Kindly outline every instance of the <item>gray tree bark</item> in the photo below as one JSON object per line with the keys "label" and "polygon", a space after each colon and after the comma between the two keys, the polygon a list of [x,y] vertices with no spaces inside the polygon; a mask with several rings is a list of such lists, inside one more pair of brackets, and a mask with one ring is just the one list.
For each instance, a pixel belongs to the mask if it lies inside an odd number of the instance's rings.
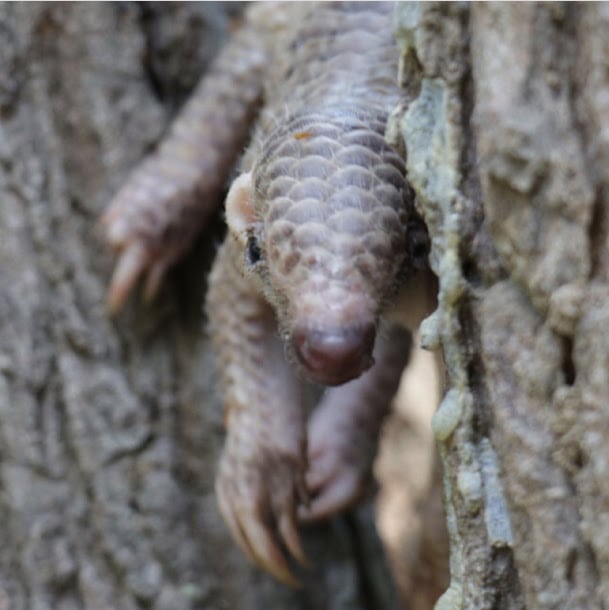
{"label": "gray tree bark", "polygon": [[[116,321],[107,318],[102,304],[112,262],[95,228],[98,217],[127,172],[152,147],[230,28],[226,5],[20,4],[0,4],[0,571],[0,609],[18,609],[392,608],[392,593],[368,509],[304,532],[313,570],[301,573],[304,589],[293,593],[248,566],[229,538],[217,513],[213,491],[215,465],[223,436],[221,414],[201,312],[205,275],[222,227],[218,220],[187,261],[170,276],[158,301],[147,308],[134,301]],[[443,489],[451,547],[451,583],[436,609],[599,610],[609,607],[609,451],[606,440],[609,434],[609,135],[609,13],[603,4],[426,4],[398,6],[398,36],[403,47],[404,106],[395,114],[393,137],[403,136],[410,177],[433,240],[432,265],[440,279],[439,309],[423,326],[423,341],[444,350],[448,389],[433,422],[444,469]]]}
{"label": "gray tree bark", "polygon": [[408,157],[408,171],[433,239],[432,264],[440,279],[439,308],[422,330],[425,343],[442,346],[447,368],[448,390],[432,422],[444,466],[444,496],[451,547],[451,584],[435,609],[598,610],[609,607],[609,287],[608,283],[609,183],[609,12],[606,4],[442,4],[400,5],[398,34],[403,47],[403,73],[409,98],[393,129],[402,133]]}
{"label": "gray tree bark", "polygon": [[292,592],[249,566],[228,535],[216,509],[213,486],[217,458],[223,439],[221,408],[201,310],[206,272],[219,240],[220,216],[189,258],[168,279],[158,300],[147,307],[134,300],[116,320],[107,318],[104,299],[113,259],[103,244],[95,223],[128,172],[156,142],[228,32],[234,5],[219,3],[189,4],[4,4],[0,5],[0,458],[0,610],[66,609],[107,610],[394,608],[394,596],[378,539],[374,533],[370,507],[303,533],[312,568],[299,573],[304,588]]}

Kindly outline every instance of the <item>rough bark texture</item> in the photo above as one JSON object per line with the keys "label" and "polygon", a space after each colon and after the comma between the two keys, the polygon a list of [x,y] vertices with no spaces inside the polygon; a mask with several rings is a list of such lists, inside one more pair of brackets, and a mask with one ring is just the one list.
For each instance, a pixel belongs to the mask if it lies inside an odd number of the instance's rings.
{"label": "rough bark texture", "polygon": [[432,264],[440,278],[440,308],[423,327],[424,342],[443,345],[449,389],[432,423],[444,464],[444,491],[451,547],[451,584],[435,609],[603,609],[609,602],[609,502],[607,437],[609,433],[609,291],[607,270],[609,221],[609,77],[607,72],[609,12],[605,4],[429,4],[400,6],[399,35],[403,45],[403,76],[408,79],[411,105],[396,118],[407,147],[409,174],[433,239]]}
{"label": "rough bark texture", "polygon": [[305,547],[314,567],[299,574],[304,589],[293,592],[250,567],[230,539],[217,511],[212,485],[224,428],[201,310],[205,274],[220,238],[219,219],[180,268],[169,277],[157,302],[148,307],[134,301],[117,320],[108,319],[103,304],[112,262],[95,226],[110,197],[139,159],[153,146],[229,30],[229,15],[235,6],[218,4],[142,5],[111,3],[87,4],[4,4],[0,6],[0,266],[3,281],[0,299],[0,606],[12,610],[72,609],[319,608],[393,608],[394,599],[369,507],[305,532]]}
{"label": "rough bark texture", "polygon": [[[157,303],[147,309],[134,302],[115,322],[102,309],[111,263],[94,228],[98,217],[130,169],[157,140],[228,29],[226,5],[4,4],[0,8],[0,435],[0,609],[9,609],[380,608],[393,607],[367,510],[306,532],[307,551],[315,563],[301,592],[291,592],[250,568],[228,537],[217,513],[212,484],[223,433],[208,343],[200,337],[203,278],[219,237],[203,239],[187,262],[170,276]],[[446,4],[400,5],[398,33],[404,47],[405,108],[396,113],[394,133],[405,136],[409,175],[433,239],[432,263],[440,279],[440,307],[422,330],[425,343],[443,345],[449,388],[433,422],[444,469],[444,494],[451,548],[451,584],[436,610],[604,609],[609,598],[609,485],[608,481],[609,311],[609,78],[607,71],[609,14],[605,5]]]}

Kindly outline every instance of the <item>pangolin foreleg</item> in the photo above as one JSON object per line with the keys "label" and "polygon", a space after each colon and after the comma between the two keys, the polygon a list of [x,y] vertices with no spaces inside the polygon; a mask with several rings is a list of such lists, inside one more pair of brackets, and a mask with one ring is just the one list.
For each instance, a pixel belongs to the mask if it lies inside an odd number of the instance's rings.
{"label": "pangolin foreleg", "polygon": [[390,409],[391,402],[398,388],[401,376],[408,359],[411,342],[410,333],[404,329],[393,325],[381,332],[374,350],[375,365],[361,377],[342,386],[328,389],[311,417],[308,428],[308,455],[307,488],[311,496],[309,505],[300,507],[299,515],[301,519],[307,521],[325,518],[352,505],[362,498],[371,489],[373,461],[376,455],[381,426]]}
{"label": "pangolin foreleg", "polygon": [[108,242],[120,254],[108,293],[108,306],[111,313],[120,309],[138,279],[145,275],[144,295],[150,299],[155,294],[167,269],[179,259],[190,246],[219,200],[229,174],[247,139],[260,102],[267,59],[260,34],[255,28],[244,27],[223,50],[155,153],[139,165],[113,199],[101,222]]}
{"label": "pangolin foreleg", "polygon": [[276,331],[276,319],[272,309],[252,284],[252,279],[240,273],[233,240],[227,240],[219,251],[210,280],[207,304],[210,330],[224,391],[227,437],[217,476],[216,489],[220,510],[236,541],[251,560],[288,584],[295,584],[281,547],[286,548],[297,559],[305,561],[296,527],[297,508],[307,497],[305,482],[306,458],[305,416],[303,384],[294,374],[284,357],[284,347]]}

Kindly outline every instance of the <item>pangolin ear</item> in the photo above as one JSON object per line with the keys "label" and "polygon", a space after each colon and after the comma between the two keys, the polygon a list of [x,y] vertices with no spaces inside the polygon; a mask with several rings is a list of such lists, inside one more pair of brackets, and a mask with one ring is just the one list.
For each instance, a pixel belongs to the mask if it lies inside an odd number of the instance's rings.
{"label": "pangolin ear", "polygon": [[232,234],[238,237],[245,236],[246,229],[255,222],[255,214],[253,198],[253,188],[251,176],[251,171],[240,175],[232,184],[229,190],[226,200],[226,215],[227,223]]}

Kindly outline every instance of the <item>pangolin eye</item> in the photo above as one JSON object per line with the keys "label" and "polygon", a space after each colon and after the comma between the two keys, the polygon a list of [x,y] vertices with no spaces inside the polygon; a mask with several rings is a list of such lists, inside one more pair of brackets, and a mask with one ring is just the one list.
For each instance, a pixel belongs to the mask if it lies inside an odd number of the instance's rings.
{"label": "pangolin eye", "polygon": [[250,235],[247,240],[246,253],[246,259],[249,266],[252,267],[256,266],[262,257],[262,252],[258,243],[257,239],[254,235]]}

